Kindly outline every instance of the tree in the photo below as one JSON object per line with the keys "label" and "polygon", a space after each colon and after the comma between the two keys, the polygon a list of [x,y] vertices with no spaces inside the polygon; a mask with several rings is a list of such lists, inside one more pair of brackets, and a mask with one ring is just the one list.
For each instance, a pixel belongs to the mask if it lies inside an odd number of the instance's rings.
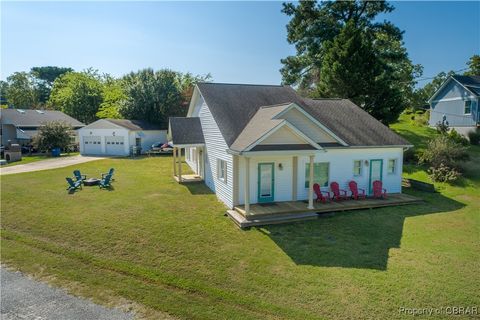
{"label": "tree", "polygon": [[73,72],[72,68],[65,67],[47,66],[42,67],[35,67],[31,68],[30,72],[36,81],[36,90],[37,88],[40,103],[45,104],[48,100],[54,81],[60,76],[68,72]]}
{"label": "tree", "polygon": [[126,75],[123,80],[125,91],[127,98],[121,102],[120,113],[125,118],[140,120],[144,120],[161,125],[166,127],[168,123],[168,118],[172,116],[184,116],[187,110],[181,106],[182,100],[182,91],[179,85],[178,77],[178,73],[167,69],[163,69],[155,72],[151,69],[145,69],[137,72]]}
{"label": "tree", "polygon": [[53,86],[48,103],[50,107],[61,111],[87,124],[97,120],[96,114],[102,101],[102,84],[100,76],[96,72],[91,70],[82,72],[70,72],[66,73],[55,80]]}
{"label": "tree", "polygon": [[469,69],[466,73],[465,71],[465,75],[480,75],[480,55],[473,55],[469,60],[467,63]]}
{"label": "tree", "polygon": [[72,129],[69,125],[64,122],[58,121],[54,121],[45,124],[39,128],[38,133],[33,140],[33,145],[39,150],[51,150],[54,148],[58,148],[65,149],[70,143],[70,138]]}
{"label": "tree", "polygon": [[7,85],[6,98],[9,104],[14,106],[16,108],[21,108],[28,109],[37,107],[39,103],[38,93],[35,89],[34,81],[30,74],[26,72],[15,72],[7,78]]}
{"label": "tree", "polygon": [[108,76],[107,75],[102,91],[102,98],[103,102],[101,103],[98,111],[95,115],[99,118],[105,118],[118,119],[122,118],[119,111],[121,104],[127,97],[124,90],[121,80],[117,80]]}
{"label": "tree", "polygon": [[208,82],[212,78],[210,73],[203,76],[199,75],[195,75],[195,76],[190,73],[177,73],[178,80],[178,84],[182,93],[182,106],[188,108],[189,103],[193,94],[193,90],[196,83],[201,82]]}
{"label": "tree", "polygon": [[8,89],[8,84],[6,81],[0,80],[0,104],[3,106],[7,105],[7,100],[6,96]]}
{"label": "tree", "polygon": [[[421,67],[412,65],[402,41],[402,32],[390,22],[374,22],[378,14],[391,12],[394,8],[385,1],[345,1],[331,2],[301,1],[297,6],[291,3],[284,4],[283,12],[292,18],[287,26],[288,42],[295,45],[298,54],[280,60],[283,64],[281,71],[284,83],[298,86],[301,93],[315,97],[339,97],[351,99],[384,123],[392,122],[407,105],[407,98],[414,88],[414,77],[421,72]],[[352,54],[354,61],[349,60],[348,54]],[[356,83],[357,88],[351,88]]]}

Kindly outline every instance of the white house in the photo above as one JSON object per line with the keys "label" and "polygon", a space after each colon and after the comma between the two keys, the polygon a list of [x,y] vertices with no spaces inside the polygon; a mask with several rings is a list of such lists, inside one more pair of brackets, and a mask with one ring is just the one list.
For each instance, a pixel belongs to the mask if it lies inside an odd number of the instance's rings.
{"label": "white house", "polygon": [[349,181],[354,180],[370,194],[373,180],[381,180],[388,193],[401,193],[403,151],[412,145],[350,101],[345,99],[325,99],[315,100],[302,98],[290,87],[284,86],[199,83],[195,88],[186,118],[171,118],[169,128],[173,144],[177,148],[185,148],[185,158],[191,169],[203,179],[207,185],[227,207],[232,208],[243,204],[247,215],[251,204],[308,200],[308,208],[313,209],[313,191],[308,182],[312,180],[327,191],[331,182],[336,181],[345,190]]}
{"label": "white house", "polygon": [[160,142],[167,142],[166,138],[167,130],[157,125],[151,124],[144,121],[119,119],[100,119],[84,127],[79,130],[80,152],[83,155],[99,155],[128,156],[132,151],[134,146],[138,153],[144,153],[150,149],[152,144]]}

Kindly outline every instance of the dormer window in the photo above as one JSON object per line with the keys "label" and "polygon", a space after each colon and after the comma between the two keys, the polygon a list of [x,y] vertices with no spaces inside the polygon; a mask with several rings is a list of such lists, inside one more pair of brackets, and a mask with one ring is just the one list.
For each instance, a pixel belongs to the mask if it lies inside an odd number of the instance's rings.
{"label": "dormer window", "polygon": [[471,100],[467,100],[466,102],[465,100],[464,109],[464,114],[471,114],[471,108],[472,102]]}

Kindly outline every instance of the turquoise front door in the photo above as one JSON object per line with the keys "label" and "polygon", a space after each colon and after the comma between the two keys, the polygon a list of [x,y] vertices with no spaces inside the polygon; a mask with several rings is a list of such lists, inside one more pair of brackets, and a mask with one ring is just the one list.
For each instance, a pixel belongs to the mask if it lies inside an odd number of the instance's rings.
{"label": "turquoise front door", "polygon": [[274,201],[274,163],[258,163],[258,203],[266,203]]}
{"label": "turquoise front door", "polygon": [[372,194],[373,188],[373,182],[377,180],[378,180],[382,181],[383,165],[383,160],[381,159],[374,159],[370,160],[370,164],[369,185],[369,194]]}

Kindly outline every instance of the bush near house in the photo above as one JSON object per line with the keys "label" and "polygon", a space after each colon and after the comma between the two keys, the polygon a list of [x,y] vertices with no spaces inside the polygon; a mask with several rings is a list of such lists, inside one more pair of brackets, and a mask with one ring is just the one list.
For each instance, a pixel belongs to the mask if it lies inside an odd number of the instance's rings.
{"label": "bush near house", "polygon": [[470,144],[475,145],[479,145],[480,143],[480,128],[476,128],[476,130],[468,133],[468,137],[470,142]]}
{"label": "bush near house", "polygon": [[447,134],[443,134],[432,139],[428,144],[426,149],[419,158],[421,164],[425,163],[431,166],[428,171],[433,181],[446,182],[452,182],[456,180],[460,177],[460,163],[469,159],[469,156],[467,152],[467,148],[455,141]]}
{"label": "bush near house", "polygon": [[33,144],[37,150],[45,150],[49,151],[55,148],[65,149],[70,143],[70,138],[72,129],[69,125],[64,122],[57,121],[53,121],[39,128],[39,133],[35,136],[33,140]]}

